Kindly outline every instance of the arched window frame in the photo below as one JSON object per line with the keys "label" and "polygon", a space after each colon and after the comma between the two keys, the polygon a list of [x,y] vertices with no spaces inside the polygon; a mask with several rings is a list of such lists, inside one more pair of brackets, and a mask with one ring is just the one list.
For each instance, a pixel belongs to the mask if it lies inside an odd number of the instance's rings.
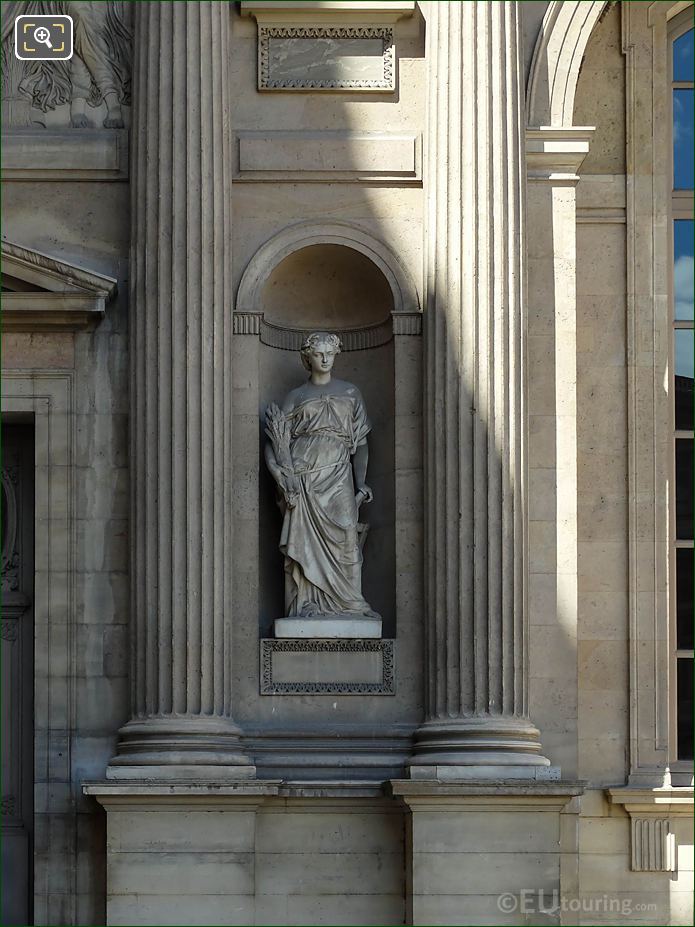
{"label": "arched window frame", "polygon": [[[669,419],[672,437],[671,474],[672,498],[675,502],[670,506],[669,597],[669,676],[670,680],[669,723],[669,758],[672,777],[679,779],[692,775],[693,761],[683,759],[679,749],[678,726],[679,703],[678,676],[679,661],[693,660],[693,649],[679,648],[677,630],[677,559],[679,550],[693,550],[693,538],[678,538],[676,527],[676,514],[675,495],[677,491],[675,466],[677,440],[693,440],[693,429],[680,430],[676,427],[675,414],[675,332],[679,330],[693,330],[693,321],[677,320],[675,310],[674,276],[675,262],[675,221],[693,220],[694,189],[680,189],[675,187],[675,172],[672,116],[669,136],[671,192],[668,230],[669,238],[669,316],[672,328],[669,340],[670,351],[668,380],[670,395]],[[671,92],[670,106],[673,107],[673,89],[693,88],[693,81],[674,81],[673,53],[675,41],[693,28],[693,9],[692,5],[670,20],[668,26],[668,81]]]}
{"label": "arched window frame", "polygon": [[692,781],[692,762],[677,761],[674,710],[676,690],[673,639],[675,601],[673,583],[674,436],[671,344],[673,340],[672,302],[673,250],[671,229],[673,217],[671,38],[692,13],[693,2],[622,3],[623,49],[626,56],[626,155],[628,399],[630,694],[630,758],[629,786],[643,789],[688,786]]}

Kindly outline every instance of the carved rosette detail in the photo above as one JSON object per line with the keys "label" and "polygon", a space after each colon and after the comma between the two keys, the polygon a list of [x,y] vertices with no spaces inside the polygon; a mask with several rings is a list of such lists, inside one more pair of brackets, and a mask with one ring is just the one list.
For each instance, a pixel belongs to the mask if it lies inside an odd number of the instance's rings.
{"label": "carved rosette detail", "polygon": [[[258,37],[258,89],[295,89],[299,90],[362,89],[393,91],[395,87],[395,48],[392,28],[379,26],[349,27],[345,26],[323,27],[305,27],[259,26]],[[324,38],[357,39],[381,39],[383,43],[382,61],[383,65],[383,77],[379,79],[311,80],[297,79],[272,79],[270,72],[270,41],[274,38],[319,39]]]}
{"label": "carved rosette detail", "polygon": [[[373,640],[339,639],[261,639],[261,668],[260,691],[261,695],[301,695],[305,694],[328,695],[338,694],[349,695],[365,694],[380,695],[395,695],[396,690],[395,677],[395,655],[394,640],[388,639]],[[277,652],[304,653],[380,653],[382,657],[382,681],[377,683],[347,682],[273,682],[272,655]]]}

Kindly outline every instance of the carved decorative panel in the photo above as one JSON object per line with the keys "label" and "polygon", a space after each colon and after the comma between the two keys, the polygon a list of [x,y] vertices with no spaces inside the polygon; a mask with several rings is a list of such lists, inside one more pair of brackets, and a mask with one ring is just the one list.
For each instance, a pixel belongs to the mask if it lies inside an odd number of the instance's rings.
{"label": "carved decorative panel", "polygon": [[395,695],[395,641],[390,639],[261,639],[260,644],[260,691],[262,695]]}
{"label": "carved decorative panel", "polygon": [[395,92],[395,55],[393,29],[389,26],[259,26],[258,37],[258,90],[303,90],[307,91],[348,90]]}

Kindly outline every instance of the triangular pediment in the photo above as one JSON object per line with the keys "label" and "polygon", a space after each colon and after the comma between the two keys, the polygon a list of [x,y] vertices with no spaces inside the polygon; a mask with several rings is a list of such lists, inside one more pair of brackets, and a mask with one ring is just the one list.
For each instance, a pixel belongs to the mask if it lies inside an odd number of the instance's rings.
{"label": "triangular pediment", "polygon": [[115,296],[117,285],[116,280],[83,267],[3,239],[0,268],[2,279],[2,331],[71,331],[93,328],[104,317],[106,303]]}

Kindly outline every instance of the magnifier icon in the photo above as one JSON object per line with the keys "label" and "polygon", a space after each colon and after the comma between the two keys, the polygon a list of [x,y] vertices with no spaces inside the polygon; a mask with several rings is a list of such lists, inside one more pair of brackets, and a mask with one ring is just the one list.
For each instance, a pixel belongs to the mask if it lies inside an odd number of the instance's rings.
{"label": "magnifier icon", "polygon": [[45,45],[52,50],[53,48],[50,38],[50,31],[46,27],[40,26],[34,30],[34,40]]}

